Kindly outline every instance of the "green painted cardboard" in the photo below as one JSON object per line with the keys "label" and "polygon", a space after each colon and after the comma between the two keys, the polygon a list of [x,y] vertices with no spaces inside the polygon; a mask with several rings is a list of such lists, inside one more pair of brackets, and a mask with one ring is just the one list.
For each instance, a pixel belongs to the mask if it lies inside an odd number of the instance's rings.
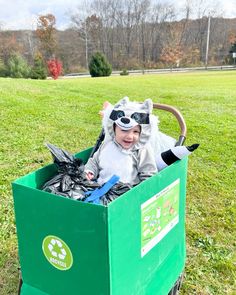
{"label": "green painted cardboard", "polygon": [[[84,203],[44,192],[39,189],[56,171],[55,165],[48,165],[13,182],[13,192],[20,261],[23,281],[21,295],[120,295],[166,295],[173,285],[184,268],[186,251],[185,240],[185,201],[186,189],[187,157],[166,168],[156,175],[148,179],[111,203],[107,207],[100,205]],[[76,155],[86,161],[89,155],[90,149]]]}

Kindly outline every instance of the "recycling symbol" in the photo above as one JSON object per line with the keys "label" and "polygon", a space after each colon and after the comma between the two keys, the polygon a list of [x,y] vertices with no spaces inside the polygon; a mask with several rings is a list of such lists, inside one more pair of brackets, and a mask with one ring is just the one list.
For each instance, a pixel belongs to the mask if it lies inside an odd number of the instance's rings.
{"label": "recycling symbol", "polygon": [[[62,260],[64,260],[66,256],[66,251],[63,247],[62,243],[57,239],[51,239],[51,241],[48,245],[48,248],[52,255],[52,256],[57,257]],[[60,250],[59,251],[61,252],[56,251],[55,248],[56,244]]]}
{"label": "recycling symbol", "polygon": [[70,269],[73,263],[73,257],[70,249],[66,243],[63,240],[56,236],[49,235],[44,238],[42,245],[42,249],[45,256],[49,263],[59,270],[66,270]]}

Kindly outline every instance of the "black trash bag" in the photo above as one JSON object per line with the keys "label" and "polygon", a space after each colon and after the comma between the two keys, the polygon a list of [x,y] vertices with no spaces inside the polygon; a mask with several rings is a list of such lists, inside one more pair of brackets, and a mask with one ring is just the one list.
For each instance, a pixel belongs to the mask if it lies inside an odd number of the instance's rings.
{"label": "black trash bag", "polygon": [[132,188],[132,185],[128,183],[117,182],[112,188],[101,198],[101,203],[106,206],[111,202],[116,199],[120,196],[125,193]]}
{"label": "black trash bag", "polygon": [[[47,143],[46,145],[52,154],[53,160],[56,165],[58,169],[58,173],[53,178],[49,180],[42,186],[42,190],[58,195],[77,200],[84,201],[88,196],[87,192],[91,192],[97,189],[102,187],[95,181],[89,181],[86,177],[84,171],[84,165],[82,159],[76,158],[72,155],[66,151],[59,148],[51,144]],[[110,190],[100,198],[100,204],[107,205],[114,200],[132,188],[131,184],[119,182],[112,186]]]}
{"label": "black trash bag", "polygon": [[85,192],[92,190],[100,186],[96,182],[88,181],[85,176],[84,171],[84,165],[82,159],[76,158],[72,155],[65,151],[49,143],[45,145],[49,148],[52,155],[54,163],[55,163],[58,169],[58,174],[48,181],[43,185],[42,190],[69,198],[78,200],[82,200],[86,199]]}
{"label": "black trash bag", "polygon": [[82,174],[83,174],[84,168],[83,162],[81,159],[77,158],[70,154],[66,151],[59,148],[49,143],[46,144],[52,155],[54,163],[57,165],[58,169],[58,173],[65,173],[68,175],[75,176],[79,178],[83,177]]}

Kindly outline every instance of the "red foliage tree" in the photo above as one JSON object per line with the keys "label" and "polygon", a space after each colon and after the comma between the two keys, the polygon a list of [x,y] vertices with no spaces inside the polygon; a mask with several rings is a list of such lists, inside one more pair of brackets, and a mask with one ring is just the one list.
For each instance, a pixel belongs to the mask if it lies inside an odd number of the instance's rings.
{"label": "red foliage tree", "polygon": [[47,61],[48,71],[51,77],[55,80],[57,79],[62,72],[62,63],[57,59],[49,59],[51,60]]}

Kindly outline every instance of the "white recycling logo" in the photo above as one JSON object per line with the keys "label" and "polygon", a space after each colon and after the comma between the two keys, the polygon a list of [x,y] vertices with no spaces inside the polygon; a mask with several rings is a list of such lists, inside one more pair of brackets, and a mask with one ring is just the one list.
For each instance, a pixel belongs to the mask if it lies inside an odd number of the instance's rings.
{"label": "white recycling logo", "polygon": [[[53,256],[56,258],[59,258],[60,260],[64,260],[67,254],[65,249],[64,249],[62,244],[59,240],[52,238],[49,244],[48,243],[48,248],[52,255]],[[60,253],[57,252],[59,251],[55,251],[55,246],[58,246],[60,250]]]}
{"label": "white recycling logo", "polygon": [[73,257],[70,249],[66,243],[58,237],[53,235],[47,235],[43,240],[42,245],[42,249],[45,256],[49,263],[59,270],[67,270],[71,268],[73,264]]}

